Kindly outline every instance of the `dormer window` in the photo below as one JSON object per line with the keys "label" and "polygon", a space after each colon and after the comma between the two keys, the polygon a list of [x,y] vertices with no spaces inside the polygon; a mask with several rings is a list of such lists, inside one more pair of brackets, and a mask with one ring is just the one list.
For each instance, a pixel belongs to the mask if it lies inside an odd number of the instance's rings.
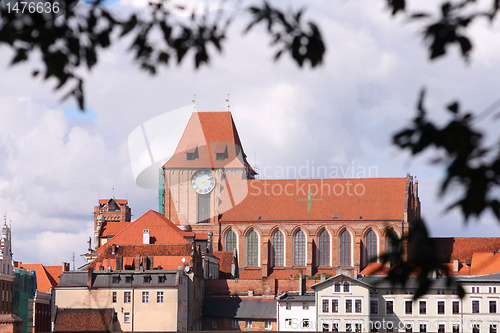
{"label": "dormer window", "polygon": [[218,145],[216,148],[216,160],[224,160],[228,158],[228,152],[227,145]]}
{"label": "dormer window", "polygon": [[196,148],[192,149],[186,151],[186,159],[189,160],[194,160],[198,158],[199,157],[198,148],[197,146]]}

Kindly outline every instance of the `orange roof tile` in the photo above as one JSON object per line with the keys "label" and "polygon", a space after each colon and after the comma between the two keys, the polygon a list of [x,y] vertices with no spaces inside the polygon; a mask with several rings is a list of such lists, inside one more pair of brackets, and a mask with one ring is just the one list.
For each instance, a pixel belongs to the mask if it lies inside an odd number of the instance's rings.
{"label": "orange roof tile", "polygon": [[387,269],[383,263],[370,263],[358,274],[363,275],[385,275],[387,274],[389,270]]}
{"label": "orange roof tile", "polygon": [[474,253],[472,257],[470,273],[472,275],[484,275],[496,273],[500,273],[500,253]]}
{"label": "orange roof tile", "polygon": [[[191,116],[173,156],[163,167],[168,168],[184,167],[195,168],[206,168],[231,167],[240,168],[244,167],[246,162],[245,157],[237,131],[230,112],[194,112]],[[227,157],[223,160],[217,160],[215,154],[218,152],[225,151],[227,147]],[[198,152],[198,158],[191,160],[187,160],[186,152]]]}
{"label": "orange roof tile", "polygon": [[63,274],[62,264],[57,266],[44,266],[45,269],[48,273],[56,282],[57,283],[59,283],[60,276]]}
{"label": "orange roof tile", "polygon": [[469,259],[471,259],[474,253],[485,252],[491,252],[500,250],[500,237],[439,237],[437,238],[432,238],[436,246],[437,252],[439,255],[441,262],[449,263],[456,259],[464,262]]}
{"label": "orange roof tile", "polygon": [[[129,202],[125,199],[115,199],[118,204],[123,205],[128,203]],[[111,199],[99,199],[99,204],[107,204],[110,200]]]}
{"label": "orange roof tile", "polygon": [[110,222],[108,221],[103,224],[102,229],[101,236],[107,237],[111,236],[111,237],[116,235],[117,234],[122,230],[128,226],[131,222]]}
{"label": "orange roof tile", "polygon": [[143,230],[147,228],[150,232],[150,244],[191,244],[183,236],[182,232],[169,220],[164,216],[157,212],[150,210],[135,221],[131,223],[127,223],[127,227],[122,230],[107,242],[96,250],[95,253],[100,254],[107,248],[113,244],[118,245],[136,245],[143,244]]}
{"label": "orange roof tile", "polygon": [[[103,253],[88,265],[85,269],[92,268],[98,271],[101,266],[105,269],[109,267],[114,270],[117,270],[116,257],[122,257],[122,269],[137,269],[139,265],[143,265],[144,257],[153,257],[153,261],[152,265],[154,269],[175,270],[180,266],[183,266],[182,258],[184,258],[186,264],[191,264],[191,245],[189,242],[186,244],[181,244],[137,245],[120,245],[115,248],[115,254],[113,255],[111,246],[105,249]],[[139,262],[135,261],[137,256],[139,256]]]}
{"label": "orange roof tile", "polygon": [[35,271],[36,275],[37,285],[37,291],[45,293],[49,293],[51,288],[54,288],[57,284],[56,280],[48,273],[42,264],[22,264],[18,267],[31,271]]}
{"label": "orange roof tile", "polygon": [[[258,221],[267,221],[322,220],[335,222],[333,215],[337,216],[337,221],[352,220],[383,220],[402,221],[405,209],[405,194],[407,186],[407,178],[361,178],[359,179],[302,179],[280,180],[248,180],[248,193],[244,200],[233,208],[222,214],[221,222]],[[312,201],[307,202],[310,192]]]}

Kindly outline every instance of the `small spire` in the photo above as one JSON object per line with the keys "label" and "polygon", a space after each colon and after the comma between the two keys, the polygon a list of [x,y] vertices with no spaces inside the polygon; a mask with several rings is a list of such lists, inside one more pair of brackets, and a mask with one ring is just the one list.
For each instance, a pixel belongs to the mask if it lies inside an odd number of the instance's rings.
{"label": "small spire", "polygon": [[226,102],[227,104],[228,111],[230,111],[230,97],[229,99],[230,95],[231,94],[227,94]]}
{"label": "small spire", "polygon": [[195,112],[196,110],[196,94],[194,94],[193,97],[192,101],[193,105],[193,108]]}
{"label": "small spire", "polygon": [[6,222],[7,221],[6,212],[4,214],[4,225],[7,225]]}
{"label": "small spire", "polygon": [[113,185],[112,190],[112,198],[115,199],[114,190],[115,192],[115,185]]}

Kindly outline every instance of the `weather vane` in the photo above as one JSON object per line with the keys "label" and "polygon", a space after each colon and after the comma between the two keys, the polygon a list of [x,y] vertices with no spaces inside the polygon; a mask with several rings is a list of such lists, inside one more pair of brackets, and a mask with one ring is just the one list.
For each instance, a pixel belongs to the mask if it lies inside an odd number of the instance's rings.
{"label": "weather vane", "polygon": [[226,99],[228,111],[230,111],[230,105],[229,100],[230,102],[229,96],[231,95],[227,94],[227,98]]}

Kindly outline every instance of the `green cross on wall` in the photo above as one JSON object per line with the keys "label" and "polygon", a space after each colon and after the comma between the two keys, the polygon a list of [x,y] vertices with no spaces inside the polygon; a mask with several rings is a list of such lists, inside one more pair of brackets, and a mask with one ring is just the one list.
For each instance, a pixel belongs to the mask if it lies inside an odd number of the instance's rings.
{"label": "green cross on wall", "polygon": [[295,199],[298,201],[308,201],[307,212],[309,212],[311,208],[311,202],[314,201],[321,201],[324,199],[312,199],[312,188],[309,188],[309,194],[307,199]]}

